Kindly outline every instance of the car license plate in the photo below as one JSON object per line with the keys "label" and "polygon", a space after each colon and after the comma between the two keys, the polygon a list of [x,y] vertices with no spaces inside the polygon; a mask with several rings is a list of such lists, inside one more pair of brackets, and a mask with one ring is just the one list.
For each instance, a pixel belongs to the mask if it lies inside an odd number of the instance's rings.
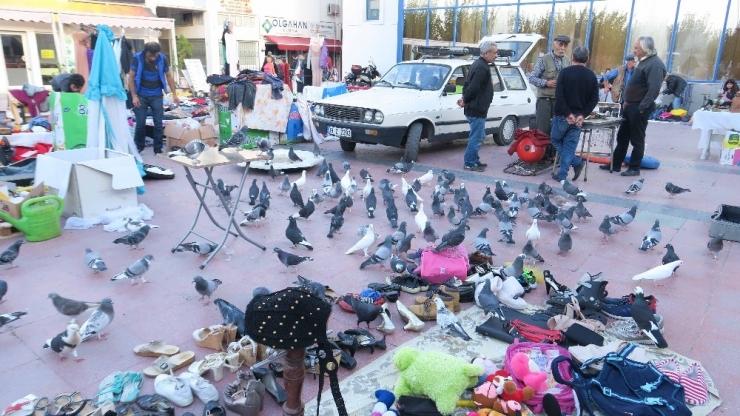
{"label": "car license plate", "polygon": [[327,126],[327,134],[332,135],[339,137],[344,137],[348,138],[352,137],[352,133],[351,129],[332,126]]}

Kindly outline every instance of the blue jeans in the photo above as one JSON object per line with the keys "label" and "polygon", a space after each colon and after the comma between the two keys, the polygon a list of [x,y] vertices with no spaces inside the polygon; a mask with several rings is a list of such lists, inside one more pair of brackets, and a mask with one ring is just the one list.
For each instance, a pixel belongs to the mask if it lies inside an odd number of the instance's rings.
{"label": "blue jeans", "polygon": [[466,116],[470,126],[469,138],[466,150],[464,156],[464,166],[470,166],[475,165],[480,162],[478,153],[485,137],[485,118]]}
{"label": "blue jeans", "polygon": [[577,146],[581,132],[581,128],[575,125],[568,124],[567,120],[563,117],[559,116],[555,116],[552,120],[552,125],[550,139],[552,144],[558,152],[560,159],[560,165],[558,175],[559,180],[566,179],[570,166],[575,167],[582,162],[581,158],[575,155]]}
{"label": "blue jeans", "polygon": [[680,109],[682,105],[683,101],[684,100],[680,97],[682,96],[674,96],[674,98],[672,102],[672,109]]}
{"label": "blue jeans", "polygon": [[153,142],[154,153],[162,152],[163,148],[163,127],[162,123],[163,117],[163,96],[145,96],[139,95],[138,98],[141,106],[133,108],[136,120],[134,141],[138,149],[144,149],[145,145],[147,109],[151,108],[153,120],[153,127],[154,133]]}

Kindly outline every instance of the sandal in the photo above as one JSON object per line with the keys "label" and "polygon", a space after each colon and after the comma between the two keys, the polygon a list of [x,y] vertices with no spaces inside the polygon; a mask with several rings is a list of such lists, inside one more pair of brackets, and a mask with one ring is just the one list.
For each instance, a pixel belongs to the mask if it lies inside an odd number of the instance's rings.
{"label": "sandal", "polygon": [[42,410],[44,416],[76,416],[85,410],[84,414],[88,414],[93,411],[92,407],[88,405],[90,399],[84,399],[79,392],[74,392],[70,393],[63,393],[59,394],[53,398],[52,402],[46,397],[40,398],[36,404],[35,410]]}
{"label": "sandal", "polygon": [[167,413],[174,414],[174,409],[173,405],[169,400],[162,396],[158,394],[150,394],[138,397],[135,401],[138,406],[143,409],[148,411],[161,412]]}
{"label": "sandal", "polygon": [[146,357],[159,357],[163,355],[172,356],[179,353],[180,349],[176,346],[168,345],[163,341],[159,340],[136,346],[133,350],[135,355]]}
{"label": "sandal", "polygon": [[202,328],[196,329],[193,333],[193,337],[198,346],[218,351],[223,351],[223,342],[226,331],[224,325],[214,325],[207,328]]}
{"label": "sandal", "polygon": [[171,357],[165,355],[161,356],[148,367],[143,370],[143,374],[149,377],[155,377],[161,374],[166,374],[190,365],[195,361],[195,353],[191,351],[185,351]]}

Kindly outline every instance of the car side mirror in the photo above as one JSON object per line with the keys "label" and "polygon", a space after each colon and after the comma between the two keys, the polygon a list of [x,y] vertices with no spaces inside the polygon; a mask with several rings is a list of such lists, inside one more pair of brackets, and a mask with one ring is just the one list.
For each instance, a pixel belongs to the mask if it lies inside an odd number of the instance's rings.
{"label": "car side mirror", "polygon": [[452,93],[456,92],[456,86],[452,84],[448,83],[446,83],[443,90],[444,93]]}

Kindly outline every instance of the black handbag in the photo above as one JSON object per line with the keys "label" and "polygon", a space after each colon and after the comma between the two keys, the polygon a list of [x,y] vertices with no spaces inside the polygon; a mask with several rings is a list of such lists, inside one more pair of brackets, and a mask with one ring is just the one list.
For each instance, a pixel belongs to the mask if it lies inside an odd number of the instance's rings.
{"label": "black handbag", "polygon": [[442,416],[440,412],[437,410],[435,402],[429,398],[416,396],[400,396],[397,401],[396,408],[401,416]]}

